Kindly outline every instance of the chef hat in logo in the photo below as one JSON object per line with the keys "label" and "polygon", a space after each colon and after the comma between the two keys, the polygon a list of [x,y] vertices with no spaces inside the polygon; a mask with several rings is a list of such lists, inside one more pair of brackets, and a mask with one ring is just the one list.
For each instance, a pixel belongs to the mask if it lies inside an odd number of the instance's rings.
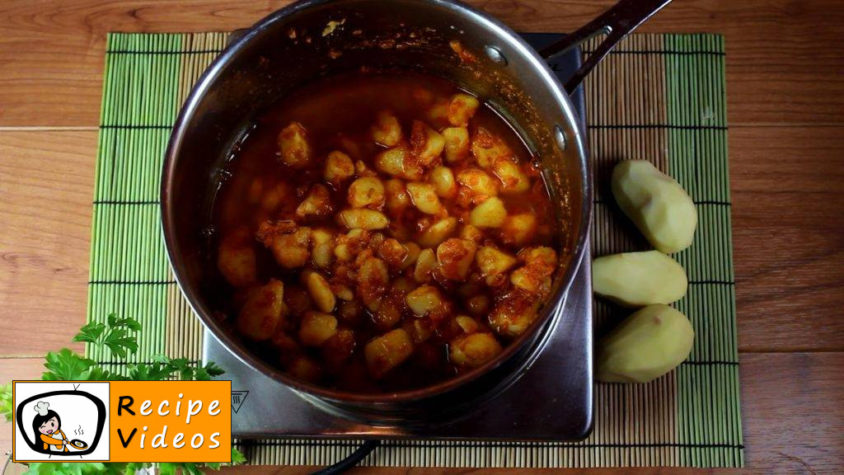
{"label": "chef hat in logo", "polygon": [[49,408],[49,402],[44,401],[40,401],[35,404],[35,411],[41,416],[46,416],[48,412]]}

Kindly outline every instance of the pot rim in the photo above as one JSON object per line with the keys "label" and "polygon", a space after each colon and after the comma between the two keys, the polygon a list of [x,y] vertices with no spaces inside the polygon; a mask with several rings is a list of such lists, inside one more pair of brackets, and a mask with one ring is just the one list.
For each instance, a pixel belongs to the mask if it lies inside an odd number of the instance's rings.
{"label": "pot rim", "polygon": [[[337,0],[307,0],[291,4],[272,13],[257,22],[222,52],[200,76],[181,109],[172,130],[163,165],[161,184],[161,213],[162,227],[167,254],[175,280],[193,311],[197,314],[208,331],[242,362],[251,368],[295,390],[330,401],[345,403],[385,404],[429,398],[463,386],[500,366],[524,346],[545,324],[564,300],[584,256],[592,215],[592,195],[591,172],[585,140],[572,103],[563,86],[541,56],[516,33],[499,20],[486,13],[459,2],[444,0],[405,0],[437,6],[450,10],[456,18],[468,17],[494,32],[501,41],[509,43],[531,62],[533,70],[557,98],[562,107],[562,122],[571,122],[570,133],[566,133],[567,148],[575,146],[580,164],[581,198],[579,229],[569,265],[555,286],[555,290],[541,310],[541,314],[524,333],[508,343],[503,352],[494,359],[461,375],[427,386],[406,391],[387,393],[356,393],[330,389],[294,379],[245,349],[241,341],[233,337],[230,332],[207,312],[197,290],[189,286],[181,274],[185,264],[183,257],[176,251],[177,246],[174,229],[178,218],[172,210],[171,196],[176,164],[188,124],[194,119],[195,109],[222,71],[250,41],[264,33],[272,25],[300,11],[330,3],[338,4]],[[353,3],[360,0],[339,0]]]}

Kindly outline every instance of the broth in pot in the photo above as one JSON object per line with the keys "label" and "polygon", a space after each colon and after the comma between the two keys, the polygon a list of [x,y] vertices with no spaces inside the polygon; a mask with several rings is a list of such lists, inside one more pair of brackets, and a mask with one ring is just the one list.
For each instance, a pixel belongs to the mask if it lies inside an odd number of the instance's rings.
{"label": "broth in pot", "polygon": [[214,228],[218,230],[214,273],[221,283],[216,293],[219,310],[254,351],[295,378],[326,387],[361,393],[380,393],[415,389],[448,379],[492,360],[514,338],[526,330],[547,298],[558,262],[553,210],[538,165],[514,130],[493,110],[445,79],[409,72],[384,74],[360,72],[326,78],[299,89],[259,116],[249,136],[236,147],[226,170],[230,173],[214,204]]}

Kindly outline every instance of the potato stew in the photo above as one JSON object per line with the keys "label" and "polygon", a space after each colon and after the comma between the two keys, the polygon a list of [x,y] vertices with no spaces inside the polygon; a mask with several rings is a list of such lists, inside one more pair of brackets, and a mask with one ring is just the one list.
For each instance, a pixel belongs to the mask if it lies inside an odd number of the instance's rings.
{"label": "potato stew", "polygon": [[379,74],[361,72],[322,80],[302,88],[259,117],[250,134],[235,149],[227,166],[228,175],[215,204],[216,264],[224,289],[218,296],[223,313],[254,351],[295,378],[332,388],[361,393],[375,393],[414,389],[447,379],[494,359],[508,342],[525,331],[548,296],[557,263],[552,207],[534,159],[507,123],[477,99],[442,79],[409,73]]}

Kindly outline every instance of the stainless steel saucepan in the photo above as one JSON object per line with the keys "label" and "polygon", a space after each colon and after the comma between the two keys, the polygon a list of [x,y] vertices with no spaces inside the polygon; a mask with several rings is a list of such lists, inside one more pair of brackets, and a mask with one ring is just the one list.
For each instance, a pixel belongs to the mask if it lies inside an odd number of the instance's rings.
{"label": "stainless steel saucepan", "polygon": [[[621,0],[615,7],[560,42],[537,53],[511,29],[489,15],[460,3],[442,0],[311,0],[292,4],[261,20],[233,43],[208,68],[190,94],[173,129],[163,169],[161,196],[164,237],[174,273],[184,294],[207,328],[245,364],[287,385],[320,407],[354,418],[379,423],[402,423],[443,413],[446,403],[498,387],[519,375],[545,336],[583,257],[591,217],[592,187],[586,146],[569,94],[617,42],[671,0]],[[479,96],[509,120],[541,162],[542,172],[556,208],[561,264],[554,280],[551,300],[529,330],[512,342],[498,358],[464,375],[421,389],[391,394],[356,394],[318,387],[293,379],[255,355],[212,307],[207,280],[215,235],[210,223],[213,200],[226,175],[225,170],[232,149],[250,125],[255,115],[299,86],[315,79],[363,67],[374,69],[411,69],[446,78]],[[545,60],[601,32],[608,36],[563,86],[546,64]]]}

